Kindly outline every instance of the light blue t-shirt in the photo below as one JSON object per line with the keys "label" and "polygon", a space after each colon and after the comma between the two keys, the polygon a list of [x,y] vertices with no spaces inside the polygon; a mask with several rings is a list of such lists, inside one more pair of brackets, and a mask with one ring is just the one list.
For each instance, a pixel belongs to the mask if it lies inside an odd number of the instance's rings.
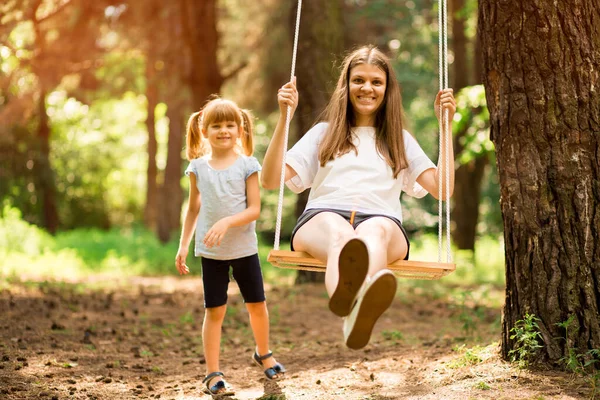
{"label": "light blue t-shirt", "polygon": [[195,255],[218,260],[231,260],[249,256],[258,253],[257,237],[255,230],[255,221],[243,226],[229,228],[223,238],[220,245],[207,248],[202,241],[209,229],[220,219],[242,212],[247,208],[246,187],[246,180],[253,174],[261,170],[261,166],[256,158],[251,156],[239,155],[238,159],[228,168],[221,170],[214,169],[209,165],[207,156],[192,160],[185,172],[188,177],[190,173],[195,173],[197,186],[201,196],[201,206],[196,228],[195,239]]}

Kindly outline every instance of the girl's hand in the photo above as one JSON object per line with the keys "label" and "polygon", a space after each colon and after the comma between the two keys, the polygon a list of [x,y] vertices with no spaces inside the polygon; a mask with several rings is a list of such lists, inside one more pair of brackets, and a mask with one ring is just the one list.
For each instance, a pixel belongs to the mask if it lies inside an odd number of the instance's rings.
{"label": "girl's hand", "polygon": [[189,269],[187,265],[186,264],[186,260],[188,252],[188,248],[182,248],[180,247],[177,254],[175,262],[178,271],[180,275],[184,275],[189,273]]}
{"label": "girl's hand", "polygon": [[437,117],[438,121],[442,122],[440,115],[440,103],[443,110],[444,117],[448,109],[448,123],[452,122],[454,115],[456,111],[456,102],[453,95],[453,89],[448,88],[441,91],[437,94],[434,105],[436,117]]}
{"label": "girl's hand", "polygon": [[296,86],[296,77],[294,77],[292,81],[287,83],[278,90],[278,95],[277,97],[281,115],[286,115],[288,106],[291,106],[291,111],[290,120],[293,116],[296,108],[298,104],[298,94]]}
{"label": "girl's hand", "polygon": [[209,230],[204,237],[203,242],[206,247],[210,248],[214,246],[219,246],[226,232],[230,226],[227,218],[223,218],[214,224]]}

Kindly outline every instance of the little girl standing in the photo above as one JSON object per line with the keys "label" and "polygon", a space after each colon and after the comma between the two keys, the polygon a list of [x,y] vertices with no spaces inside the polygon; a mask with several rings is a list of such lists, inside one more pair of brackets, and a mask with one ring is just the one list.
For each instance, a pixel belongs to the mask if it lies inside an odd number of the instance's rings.
{"label": "little girl standing", "polygon": [[256,345],[253,361],[262,368],[268,379],[279,379],[285,371],[285,367],[276,361],[269,349],[269,320],[259,259],[255,223],[260,213],[260,198],[258,173],[262,167],[253,156],[253,133],[252,118],[249,112],[241,109],[231,100],[216,98],[207,103],[201,111],[192,114],[187,125],[186,154],[190,163],[185,172],[190,178],[189,202],[182,231],[179,249],[176,258],[176,266],[180,274],[186,274],[190,271],[185,263],[192,235],[196,230],[195,255],[201,257],[205,310],[202,334],[206,364],[205,391],[212,395],[233,395],[234,393],[224,380],[224,376],[219,367],[219,357],[222,325],[226,312],[230,266],[247,308]]}

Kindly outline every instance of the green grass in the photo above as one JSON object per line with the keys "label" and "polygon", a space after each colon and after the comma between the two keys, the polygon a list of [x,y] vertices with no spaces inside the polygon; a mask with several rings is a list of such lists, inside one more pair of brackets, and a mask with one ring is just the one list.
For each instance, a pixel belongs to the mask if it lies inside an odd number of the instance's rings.
{"label": "green grass", "polygon": [[[178,246],[177,234],[168,244],[160,244],[155,234],[142,227],[104,231],[97,229],[79,229],[59,233],[53,236],[21,219],[17,209],[4,209],[0,224],[0,276],[19,280],[23,277],[31,277],[70,281],[80,280],[92,274],[99,274],[116,277],[125,277],[134,275],[177,276],[174,261]],[[454,261],[457,265],[457,271],[439,281],[400,280],[401,287],[418,288],[434,297],[446,296],[454,290],[464,290],[464,286],[473,285],[473,297],[486,297],[489,286],[500,287],[504,285],[504,252],[501,239],[484,238],[477,241],[475,254],[454,252]],[[273,244],[259,240],[259,255],[263,269],[264,278],[267,283],[292,284],[297,271],[275,268],[265,260]],[[437,261],[438,245],[436,235],[421,235],[411,239],[411,260]],[[201,271],[200,259],[194,256],[192,242],[187,260],[192,275],[199,276]],[[289,249],[289,243],[282,242],[281,249]]]}

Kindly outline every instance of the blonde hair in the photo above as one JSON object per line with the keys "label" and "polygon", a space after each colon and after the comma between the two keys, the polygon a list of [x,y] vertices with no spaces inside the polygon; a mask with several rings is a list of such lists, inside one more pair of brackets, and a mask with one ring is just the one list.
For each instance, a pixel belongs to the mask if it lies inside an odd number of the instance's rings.
{"label": "blonde hair", "polygon": [[202,129],[206,130],[210,124],[217,122],[230,121],[234,121],[237,125],[242,127],[243,133],[240,138],[240,146],[245,155],[249,156],[253,154],[254,147],[253,138],[253,114],[248,110],[242,109],[234,102],[230,100],[215,97],[209,100],[201,110],[192,114],[188,121],[186,131],[186,155],[189,161],[210,153],[210,148],[202,134]]}
{"label": "blonde hair", "polygon": [[377,150],[385,159],[392,169],[394,178],[396,178],[402,169],[407,168],[408,164],[405,153],[403,137],[403,115],[400,87],[389,58],[375,46],[369,45],[357,49],[352,52],[344,59],[340,76],[333,94],[323,114],[325,120],[329,123],[327,131],[319,149],[319,160],[322,167],[329,161],[352,150],[357,152],[357,148],[352,142],[351,128],[356,124],[356,118],[353,107],[349,100],[349,82],[351,69],[358,65],[369,64],[378,67],[386,74],[386,89],[383,101],[376,113],[375,119],[376,141]]}

